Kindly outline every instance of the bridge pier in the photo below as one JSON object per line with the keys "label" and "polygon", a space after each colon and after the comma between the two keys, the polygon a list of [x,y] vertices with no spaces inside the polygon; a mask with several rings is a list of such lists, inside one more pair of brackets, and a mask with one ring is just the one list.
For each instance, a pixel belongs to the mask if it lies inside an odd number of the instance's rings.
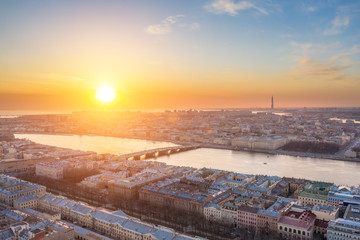
{"label": "bridge pier", "polygon": [[158,152],[151,152],[153,153],[148,153],[145,155],[145,159],[153,158],[157,158],[158,156]]}
{"label": "bridge pier", "polygon": [[158,154],[158,156],[163,156],[168,154],[168,151],[164,150],[163,151],[159,151]]}

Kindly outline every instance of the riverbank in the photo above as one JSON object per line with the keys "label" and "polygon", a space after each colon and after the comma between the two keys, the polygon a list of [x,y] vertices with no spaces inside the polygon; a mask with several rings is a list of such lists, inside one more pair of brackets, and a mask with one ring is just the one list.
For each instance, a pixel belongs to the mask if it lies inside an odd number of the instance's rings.
{"label": "riverbank", "polygon": [[288,156],[301,157],[323,159],[341,161],[360,162],[360,159],[351,159],[342,157],[338,157],[335,155],[320,154],[314,153],[296,152],[280,150],[276,150],[256,149],[249,149],[230,146],[211,144],[202,144],[201,147],[205,148],[222,149],[236,151],[240,151],[252,153],[260,153],[272,155],[281,155]]}
{"label": "riverbank", "polygon": [[[339,156],[335,155],[325,154],[310,153],[304,152],[296,152],[281,150],[254,149],[242,148],[228,145],[224,145],[207,143],[200,143],[200,146],[202,148],[220,149],[253,153],[259,153],[271,155],[280,155],[298,157],[322,159],[341,161],[356,162],[360,162],[360,159],[352,159]],[[142,140],[151,141],[155,143],[158,142],[165,142],[170,144],[181,145],[186,145],[199,144],[199,143],[190,142],[174,141],[170,141],[167,139],[156,139],[149,137],[124,136],[104,135],[85,134],[67,133],[37,132],[17,132],[14,134],[19,134],[50,135],[55,136],[53,135],[64,136],[76,136],[99,137],[109,137],[122,139],[137,140]]]}
{"label": "riverbank", "polygon": [[[356,173],[360,172],[360,162],[341,161],[337,161],[321,158],[300,157],[278,154],[267,151],[241,151],[241,149],[235,149],[215,148],[213,144],[212,148],[202,148],[180,153],[162,156],[151,160],[165,163],[169,165],[199,168],[209,168],[241,173],[248,174],[255,174],[285,177],[291,177],[315,180],[317,181],[334,182],[337,184],[356,185],[360,182],[360,175]],[[63,136],[48,134],[33,134],[21,135],[17,134],[16,137],[21,138],[26,138],[37,143],[59,147],[92,151],[99,153],[106,153],[120,155],[146,149],[152,149],[169,146],[169,142],[164,142],[156,144],[152,141],[133,139],[122,139],[114,137],[88,136],[69,135]],[[185,144],[182,142],[175,142],[178,144]]]}

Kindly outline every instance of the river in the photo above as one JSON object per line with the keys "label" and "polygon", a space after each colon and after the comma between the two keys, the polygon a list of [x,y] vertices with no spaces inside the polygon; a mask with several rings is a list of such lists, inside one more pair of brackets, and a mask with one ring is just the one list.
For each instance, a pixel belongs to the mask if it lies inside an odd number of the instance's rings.
{"label": "river", "polygon": [[[271,175],[292,177],[323,181],[333,182],[337,184],[360,185],[360,162],[337,161],[333,160],[314,158],[298,157],[282,155],[270,155],[259,153],[255,153],[218,149],[201,148],[198,149],[162,157],[157,158],[156,161],[164,162],[171,165],[188,166],[198,168],[204,167],[239,172],[239,173]],[[56,146],[103,153],[123,154],[126,153],[161,147],[175,146],[171,143],[145,140],[95,136],[63,135],[33,134],[16,134],[16,138],[26,138],[38,143]]]}

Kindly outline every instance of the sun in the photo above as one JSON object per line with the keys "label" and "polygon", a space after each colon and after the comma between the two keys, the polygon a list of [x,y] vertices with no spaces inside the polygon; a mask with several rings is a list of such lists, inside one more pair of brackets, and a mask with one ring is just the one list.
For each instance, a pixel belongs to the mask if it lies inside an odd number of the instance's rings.
{"label": "sun", "polygon": [[101,87],[96,90],[96,95],[95,95],[98,100],[104,103],[107,103],[113,101],[116,97],[116,93],[114,89],[110,87]]}

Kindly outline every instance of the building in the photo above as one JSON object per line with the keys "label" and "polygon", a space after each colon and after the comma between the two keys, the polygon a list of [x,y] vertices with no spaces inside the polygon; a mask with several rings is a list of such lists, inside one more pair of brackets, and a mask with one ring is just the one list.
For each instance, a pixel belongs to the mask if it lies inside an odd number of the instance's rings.
{"label": "building", "polygon": [[264,194],[266,194],[270,195],[272,191],[276,186],[282,179],[280,177],[274,176],[269,176],[257,175],[256,178],[256,180],[251,184],[247,186],[247,190]]}
{"label": "building", "polygon": [[316,204],[312,209],[312,212],[315,214],[317,219],[327,221],[334,220],[338,217],[339,209],[340,208],[330,205],[320,204]]}
{"label": "building", "polygon": [[222,217],[221,212],[222,214],[221,207],[221,206],[217,204],[213,203],[207,203],[204,207],[204,216],[207,221],[212,222],[221,222]]}
{"label": "building", "polygon": [[160,226],[156,226],[152,224],[148,224],[143,222],[138,219],[130,217],[120,210],[113,212],[105,209],[99,210],[89,205],[69,200],[63,197],[52,195],[54,194],[46,194],[39,197],[39,204],[38,202],[39,209],[55,211],[56,212],[61,213],[62,218],[68,219],[76,223],[81,226],[75,228],[76,236],[81,237],[80,239],[103,239],[95,237],[91,238],[86,234],[91,234],[91,231],[84,229],[93,229],[112,238],[130,240],[136,239],[137,240],[155,240],[172,239],[187,240],[202,239],[197,237],[192,237],[178,233],[171,229]]}
{"label": "building", "polygon": [[342,186],[334,185],[331,189],[328,194],[328,200],[330,204],[337,206],[342,203],[355,204],[359,204],[360,206],[360,192],[359,188],[350,187],[346,186]]}
{"label": "building", "polygon": [[0,175],[0,201],[10,206],[13,206],[14,200],[15,200],[22,197],[34,194],[38,194],[45,193],[46,189],[46,187],[28,182],[27,181],[23,181],[16,178],[1,174]]}
{"label": "building", "polygon": [[239,228],[243,227],[249,229],[257,229],[257,218],[258,218],[257,214],[259,210],[259,208],[252,207],[248,206],[240,206],[238,209],[238,220],[237,227]]}
{"label": "building", "polygon": [[327,233],[328,221],[316,219],[315,222],[315,226],[314,233],[323,236],[321,237],[327,238]]}
{"label": "building", "polygon": [[235,138],[231,140],[231,145],[237,147],[253,149],[259,149],[274,150],[279,148],[283,146],[287,143],[287,138],[286,138],[279,136],[264,137],[244,136],[246,137],[241,137]]}
{"label": "building", "polygon": [[141,188],[139,192],[139,199],[150,203],[154,205],[168,207],[188,212],[203,214],[203,210],[206,203],[209,195],[205,193],[199,192],[191,193],[187,191],[182,191],[178,189],[164,188],[159,187],[155,186],[146,186]]}
{"label": "building", "polygon": [[13,203],[14,207],[15,208],[19,210],[26,209],[24,208],[29,208],[36,209],[38,205],[38,200],[37,195],[27,195],[29,196],[25,196],[15,199]]}
{"label": "building", "polygon": [[259,208],[257,215],[257,229],[259,230],[263,230],[267,232],[272,231],[277,231],[277,227],[280,216],[280,213],[268,210],[260,209]]}
{"label": "building", "polygon": [[328,204],[328,194],[333,184],[332,183],[311,181],[306,184],[302,192],[300,192],[298,199],[300,200],[302,205],[313,204],[311,205],[322,204]]}
{"label": "building", "polygon": [[350,205],[352,204],[348,205],[344,214],[343,218],[349,220],[357,221],[360,222],[360,205]]}
{"label": "building", "polygon": [[298,212],[290,211],[285,215],[280,217],[278,224],[278,231],[282,237],[289,239],[304,239],[308,240],[313,239],[313,232],[314,234],[316,216],[310,211],[305,211],[300,213]]}
{"label": "building", "polygon": [[239,206],[234,203],[235,202],[230,200],[230,201],[225,202],[222,206],[221,211],[222,222],[232,227],[237,227],[239,219],[238,212]]}
{"label": "building", "polygon": [[331,220],[328,224],[327,233],[327,239],[330,240],[341,240],[356,239],[360,239],[360,222],[358,221],[349,220],[341,218],[339,218],[335,220]]}
{"label": "building", "polygon": [[54,162],[50,162],[40,163],[36,164],[36,175],[50,178],[55,179],[63,179],[64,175],[64,167],[68,165],[69,163],[66,161],[56,161]]}
{"label": "building", "polygon": [[115,195],[120,196],[127,199],[133,199],[138,198],[139,193],[138,192],[139,189],[144,186],[153,182],[159,181],[164,179],[169,175],[165,174],[144,173],[140,173],[140,174],[127,178],[119,180],[112,180],[108,182],[109,188],[109,193]]}

